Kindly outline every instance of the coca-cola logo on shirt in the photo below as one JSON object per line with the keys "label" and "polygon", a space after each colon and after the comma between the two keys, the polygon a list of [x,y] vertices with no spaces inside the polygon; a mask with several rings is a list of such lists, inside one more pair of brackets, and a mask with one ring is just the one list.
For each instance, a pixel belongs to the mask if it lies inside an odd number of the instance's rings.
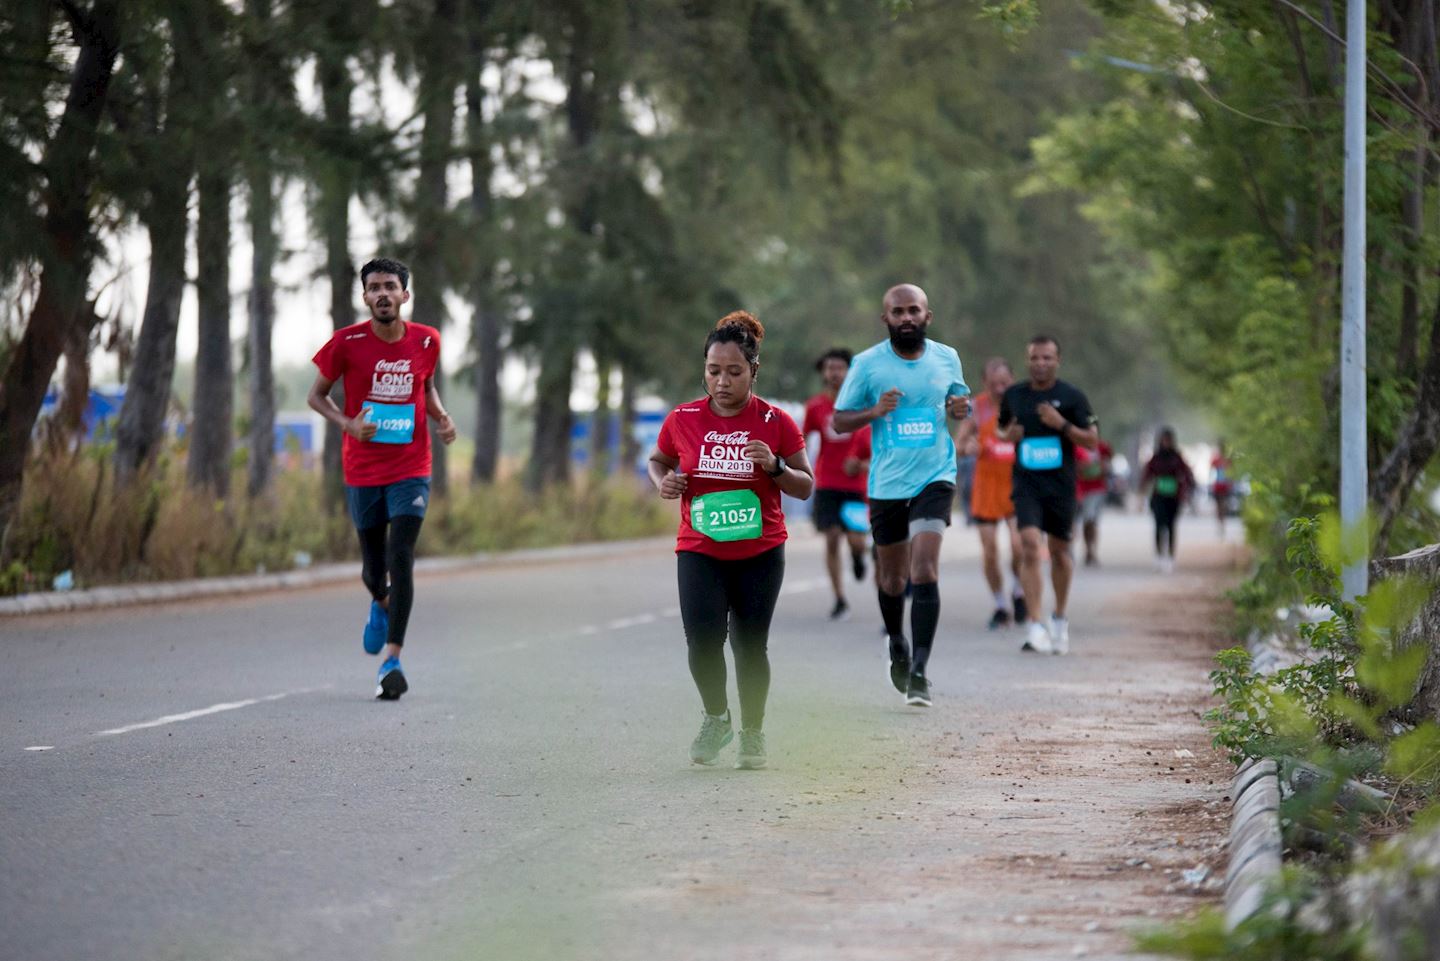
{"label": "coca-cola logo on shirt", "polygon": [[398,360],[376,360],[371,384],[370,399],[378,402],[410,400],[414,389],[415,374],[411,370],[411,360],[407,358]]}
{"label": "coca-cola logo on shirt", "polygon": [[704,437],[705,443],[742,446],[749,443],[750,434],[749,430],[741,431],[736,431],[726,434],[711,430]]}
{"label": "coca-cola logo on shirt", "polygon": [[727,433],[712,430],[707,432],[700,447],[697,471],[699,475],[726,479],[751,477],[754,473],[754,464],[743,456],[744,447],[750,442],[750,431],[744,430]]}

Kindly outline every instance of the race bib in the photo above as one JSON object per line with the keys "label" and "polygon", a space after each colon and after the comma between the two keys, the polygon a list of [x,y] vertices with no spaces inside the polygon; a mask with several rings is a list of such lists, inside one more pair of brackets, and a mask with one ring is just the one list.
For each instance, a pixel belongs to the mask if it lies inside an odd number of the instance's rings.
{"label": "race bib", "polygon": [[366,401],[361,405],[367,421],[377,425],[377,433],[369,440],[374,443],[395,444],[408,444],[413,440],[415,427],[414,404],[383,404]]}
{"label": "race bib", "polygon": [[762,533],[762,518],[759,498],[754,491],[746,489],[712,492],[694,497],[690,506],[691,528],[714,541],[727,542],[759,538]]}
{"label": "race bib", "polygon": [[1079,473],[1082,478],[1088,480],[1098,480],[1102,478],[1104,474],[1104,468],[1102,463],[1097,460],[1092,460],[1084,463],[1080,468]]}
{"label": "race bib", "polygon": [[870,525],[868,506],[864,501],[856,500],[844,501],[839,513],[841,521],[846,530],[855,533],[864,533],[869,531]]}
{"label": "race bib", "polygon": [[1012,443],[993,438],[989,438],[984,444],[983,451],[987,460],[1006,463],[1013,463],[1015,459],[1015,447]]}
{"label": "race bib", "polygon": [[1020,444],[1019,453],[1020,465],[1027,470],[1036,471],[1046,471],[1058,469],[1063,465],[1063,454],[1059,436],[1024,438]]}
{"label": "race bib", "polygon": [[920,449],[934,446],[939,432],[935,407],[917,407],[915,408],[898,408],[890,414],[892,420],[891,427],[894,446],[898,448]]}
{"label": "race bib", "polygon": [[1158,476],[1155,482],[1155,491],[1158,496],[1171,497],[1177,496],[1179,487],[1177,478],[1173,476]]}

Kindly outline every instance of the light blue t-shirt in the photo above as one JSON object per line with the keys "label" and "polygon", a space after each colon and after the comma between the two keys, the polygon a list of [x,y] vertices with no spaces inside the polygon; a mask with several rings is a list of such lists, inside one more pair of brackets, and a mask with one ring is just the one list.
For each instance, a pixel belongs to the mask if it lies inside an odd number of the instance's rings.
{"label": "light blue t-shirt", "polygon": [[872,422],[872,456],[867,493],[871,499],[910,499],[934,481],[956,482],[956,451],[947,426],[946,399],[952,395],[968,395],[959,356],[953,348],[927,339],[925,354],[912,361],[898,356],[887,339],[856,356],[834,404],[837,411],[862,410],[873,406],[887,389],[898,388],[903,392],[896,410]]}

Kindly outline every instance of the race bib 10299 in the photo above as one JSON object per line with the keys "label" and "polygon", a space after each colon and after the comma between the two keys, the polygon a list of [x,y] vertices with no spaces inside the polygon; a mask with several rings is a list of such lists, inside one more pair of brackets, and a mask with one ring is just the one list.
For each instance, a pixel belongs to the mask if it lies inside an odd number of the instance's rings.
{"label": "race bib 10299", "polygon": [[415,425],[415,408],[413,404],[383,404],[366,401],[361,405],[367,421],[377,426],[377,433],[369,440],[374,443],[395,444],[409,444],[414,437]]}

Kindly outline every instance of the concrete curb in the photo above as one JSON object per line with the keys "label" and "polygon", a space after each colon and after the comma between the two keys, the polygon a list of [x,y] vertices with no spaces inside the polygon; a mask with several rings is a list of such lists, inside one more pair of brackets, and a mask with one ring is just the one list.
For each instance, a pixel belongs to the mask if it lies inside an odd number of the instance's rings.
{"label": "concrete curb", "polygon": [[[359,581],[359,562],[329,564],[279,573],[206,578],[172,582],[148,583],[63,592],[41,592],[0,599],[0,620],[11,617],[90,610],[315,587],[338,582]],[[444,573],[479,568],[524,565],[635,553],[673,544],[673,536],[508,551],[484,552],[466,556],[427,558],[416,561],[416,574]]]}
{"label": "concrete curb", "polygon": [[[1233,929],[1260,910],[1267,891],[1280,876],[1284,848],[1279,811],[1281,796],[1278,768],[1274,760],[1250,758],[1238,765],[1232,785],[1232,818],[1225,888],[1225,920],[1227,929]],[[1269,675],[1286,664],[1288,659],[1274,638],[1254,635],[1248,644],[1254,669]]]}

